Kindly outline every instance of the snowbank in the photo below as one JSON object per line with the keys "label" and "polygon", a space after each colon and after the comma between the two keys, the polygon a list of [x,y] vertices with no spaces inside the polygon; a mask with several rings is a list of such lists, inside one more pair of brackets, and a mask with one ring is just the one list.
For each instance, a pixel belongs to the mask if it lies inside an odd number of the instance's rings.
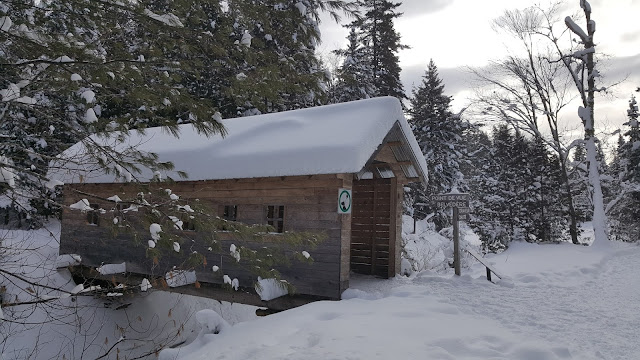
{"label": "snowbank", "polygon": [[[423,220],[417,221],[415,231],[413,227],[413,218],[403,214],[403,231],[402,235],[403,243],[403,260],[406,259],[411,267],[411,272],[418,272],[427,270],[438,272],[446,272],[451,268],[450,263],[453,263],[453,243],[450,229],[445,229],[440,233],[447,234],[448,238],[435,231],[433,224]],[[461,249],[466,246],[470,246],[477,248],[480,244],[479,240],[464,223],[460,222],[460,241]],[[467,268],[472,261],[470,257],[466,252],[461,252],[461,265]]]}

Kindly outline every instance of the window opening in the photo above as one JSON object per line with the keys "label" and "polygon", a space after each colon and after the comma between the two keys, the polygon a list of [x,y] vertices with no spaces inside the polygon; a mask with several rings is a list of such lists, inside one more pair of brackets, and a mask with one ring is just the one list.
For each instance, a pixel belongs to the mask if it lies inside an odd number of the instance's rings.
{"label": "window opening", "polygon": [[266,221],[268,225],[273,226],[276,232],[280,233],[284,233],[284,205],[268,205],[267,210]]}
{"label": "window opening", "polygon": [[88,224],[92,225],[99,226],[99,210],[100,206],[96,204],[91,204],[91,210],[87,212],[87,220]]}
{"label": "window opening", "polygon": [[182,224],[182,230],[185,231],[196,231],[195,221],[195,217],[189,213],[183,211],[183,215],[181,216]]}
{"label": "window opening", "polygon": [[123,226],[124,217],[125,209],[127,209],[126,205],[121,203],[117,203],[113,210],[114,210],[114,218],[118,220],[113,222],[119,226]]}
{"label": "window opening", "polygon": [[223,214],[223,218],[228,221],[237,221],[237,205],[225,205],[224,208]]}

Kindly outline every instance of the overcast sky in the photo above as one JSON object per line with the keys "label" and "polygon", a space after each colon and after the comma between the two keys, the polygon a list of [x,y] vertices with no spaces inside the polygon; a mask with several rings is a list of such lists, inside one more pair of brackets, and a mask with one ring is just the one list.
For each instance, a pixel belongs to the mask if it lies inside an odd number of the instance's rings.
{"label": "overcast sky", "polygon": [[[490,60],[497,60],[506,55],[505,38],[492,30],[490,23],[507,9],[522,9],[538,2],[530,0],[405,0],[398,9],[405,14],[396,20],[395,27],[401,34],[402,42],[412,48],[400,52],[400,62],[403,70],[401,76],[407,95],[419,83],[429,59],[433,58],[445,83],[445,91],[454,97],[453,110],[459,109],[466,105],[471,94],[469,90],[472,85],[469,81],[470,75],[464,68],[486,66]],[[640,85],[640,0],[590,0],[593,9],[592,18],[597,24],[595,38],[598,51],[607,55],[599,70],[603,73],[602,86],[618,82],[627,77],[626,81],[616,87],[610,96],[599,98],[596,106],[597,120],[600,124],[607,123],[615,127],[626,121],[626,112],[628,101],[634,89]],[[347,30],[325,19],[321,26],[323,42],[319,49],[322,54],[346,45]],[[579,0],[567,0],[560,17],[576,14],[579,10]],[[568,123],[576,121],[575,111],[566,115]],[[540,0],[541,6],[547,4],[549,0]],[[343,19],[343,23],[348,23],[349,19]]]}

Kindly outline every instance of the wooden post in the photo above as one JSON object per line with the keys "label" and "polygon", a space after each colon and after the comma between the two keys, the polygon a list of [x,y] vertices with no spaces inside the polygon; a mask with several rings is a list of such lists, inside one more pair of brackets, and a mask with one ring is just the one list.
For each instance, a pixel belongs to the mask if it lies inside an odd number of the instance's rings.
{"label": "wooden post", "polygon": [[491,271],[487,266],[486,269],[487,280],[491,282],[492,281],[491,278]]}
{"label": "wooden post", "polygon": [[453,230],[454,252],[454,262],[455,274],[459,276],[461,275],[460,253],[459,244],[459,212],[458,208],[454,206],[453,209]]}

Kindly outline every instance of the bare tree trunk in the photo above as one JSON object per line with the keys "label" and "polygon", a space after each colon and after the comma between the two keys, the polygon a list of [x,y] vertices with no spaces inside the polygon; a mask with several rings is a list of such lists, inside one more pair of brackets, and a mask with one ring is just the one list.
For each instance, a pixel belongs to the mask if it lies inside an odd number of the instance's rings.
{"label": "bare tree trunk", "polygon": [[594,57],[595,50],[594,45],[595,22],[591,18],[591,6],[587,0],[580,0],[580,5],[585,15],[587,28],[586,34],[578,25],[576,25],[570,17],[565,18],[565,23],[570,30],[581,39],[584,49],[579,55],[575,53],[571,56],[581,59],[586,67],[586,90],[584,87],[584,76],[579,76],[574,69],[571,68],[569,59],[565,58],[564,61],[572,75],[580,93],[583,105],[579,110],[579,115],[582,120],[585,131],[585,140],[589,173],[589,182],[592,189],[594,244],[602,243],[608,239],[606,223],[606,217],[598,167],[597,153],[595,142],[594,110],[595,102],[594,96],[596,91],[595,80],[596,75]]}

